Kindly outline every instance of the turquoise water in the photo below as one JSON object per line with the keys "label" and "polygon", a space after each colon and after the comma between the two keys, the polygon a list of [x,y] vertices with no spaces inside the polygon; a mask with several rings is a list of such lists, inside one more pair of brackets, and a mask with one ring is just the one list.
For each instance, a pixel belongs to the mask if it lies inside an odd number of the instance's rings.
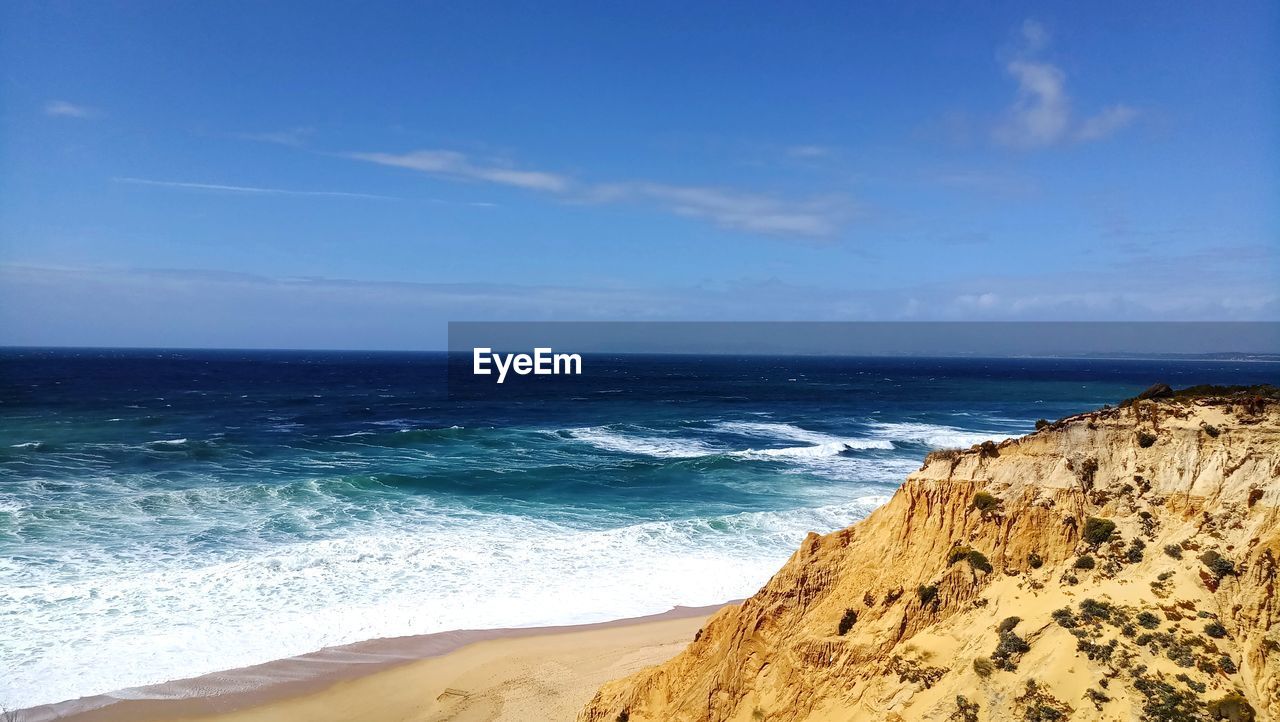
{"label": "turquoise water", "polygon": [[480,398],[449,398],[442,355],[231,352],[11,351],[0,352],[0,662],[0,702],[17,708],[237,667],[365,639],[457,629],[587,622],[659,612],[676,605],[705,605],[750,595],[784,562],[805,533],[845,527],[885,501],[930,450],[1026,433],[1038,418],[1055,418],[1119,400],[1160,379],[1175,385],[1275,381],[1270,364],[1124,361],[628,357],[587,358],[592,375],[551,379],[533,393],[517,390]]}

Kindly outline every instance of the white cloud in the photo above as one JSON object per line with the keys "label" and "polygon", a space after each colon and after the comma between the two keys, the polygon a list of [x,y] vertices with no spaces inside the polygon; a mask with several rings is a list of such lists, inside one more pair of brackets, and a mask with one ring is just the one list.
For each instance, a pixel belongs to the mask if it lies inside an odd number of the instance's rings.
{"label": "white cloud", "polygon": [[84,106],[78,105],[62,100],[51,100],[44,107],[44,113],[49,116],[54,117],[85,118],[89,118],[96,114],[97,110]]}
{"label": "white cloud", "polygon": [[992,131],[993,139],[1000,145],[1021,149],[1043,148],[1067,141],[1088,142],[1106,138],[1128,125],[1137,117],[1137,110],[1127,105],[1117,103],[1077,123],[1073,116],[1072,101],[1066,89],[1066,75],[1058,66],[1032,57],[1047,46],[1049,39],[1047,31],[1037,22],[1028,20],[1022,25],[1020,47],[1005,67],[1007,73],[1018,82],[1017,96],[1006,112],[1004,120]]}
{"label": "white cloud", "polygon": [[306,144],[309,137],[314,134],[315,129],[307,127],[298,127],[282,131],[235,133],[234,137],[244,140],[282,145],[292,147],[300,147]]}
{"label": "white cloud", "polygon": [[420,150],[402,154],[373,152],[346,154],[351,158],[389,166],[405,168],[456,179],[480,181],[534,190],[559,193],[569,189],[570,182],[566,177],[552,173],[516,169],[499,165],[474,163],[465,154],[446,150]]}
{"label": "white cloud", "polygon": [[155,180],[129,177],[115,177],[110,180],[116,183],[153,186],[180,189],[244,194],[357,198],[387,200],[401,200],[395,197],[363,193],[336,191],[311,191],[274,188],[188,182]]}
{"label": "white cloud", "polygon": [[787,148],[787,154],[794,158],[802,158],[807,159],[827,157],[833,154],[833,150],[827,146],[813,145],[800,145]]}
{"label": "white cloud", "polygon": [[833,235],[852,213],[851,203],[836,197],[789,202],[769,195],[708,186],[682,186],[647,181],[591,184],[560,174],[473,161],[463,153],[446,150],[419,150],[400,154],[375,152],[347,153],[345,157],[390,166],[410,169],[454,180],[477,181],[510,186],[551,194],[567,202],[595,204],[614,203],[647,203],[680,216],[706,220],[724,228],[766,235],[802,237],[824,237]]}
{"label": "white cloud", "polygon": [[1134,108],[1119,104],[1106,108],[1083,121],[1075,131],[1075,139],[1084,142],[1103,139],[1123,128],[1133,121],[1138,113]]}
{"label": "white cloud", "polygon": [[1008,63],[1007,72],[1019,81],[1018,95],[1007,116],[1006,121],[995,130],[995,138],[1000,144],[1021,148],[1030,148],[1051,145],[1063,138],[1069,125],[1070,103],[1064,88],[1065,76],[1059,69],[1050,64],[1016,60]]}
{"label": "white cloud", "polygon": [[650,201],[678,215],[709,220],[722,227],[767,235],[821,237],[832,235],[852,212],[851,204],[840,199],[832,199],[791,202],[768,196],[712,187],[681,186],[647,182],[600,186],[594,189],[594,199],[602,201]]}
{"label": "white cloud", "polygon": [[1050,36],[1046,28],[1040,22],[1030,19],[1025,19],[1020,29],[1020,33],[1024,52],[1035,53],[1046,48],[1050,40]]}

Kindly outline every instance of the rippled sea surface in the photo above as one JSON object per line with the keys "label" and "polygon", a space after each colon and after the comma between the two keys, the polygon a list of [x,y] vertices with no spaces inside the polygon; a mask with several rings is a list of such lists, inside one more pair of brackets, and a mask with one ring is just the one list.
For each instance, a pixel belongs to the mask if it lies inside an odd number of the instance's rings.
{"label": "rippled sea surface", "polygon": [[0,350],[0,684],[0,705],[24,707],[261,662],[364,639],[461,629],[601,621],[748,596],[767,580],[807,532],[845,527],[885,501],[928,451],[1027,433],[1038,418],[1056,418],[1131,396],[1156,380],[1178,385],[1276,381],[1275,365],[1184,361],[622,357],[587,357],[585,376],[544,379],[537,392],[451,400],[446,391],[445,356],[426,354]]}

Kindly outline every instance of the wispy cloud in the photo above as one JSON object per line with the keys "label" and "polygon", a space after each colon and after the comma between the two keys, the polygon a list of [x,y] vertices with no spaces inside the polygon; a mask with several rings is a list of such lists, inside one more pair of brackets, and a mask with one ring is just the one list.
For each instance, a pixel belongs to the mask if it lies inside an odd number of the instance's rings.
{"label": "wispy cloud", "polygon": [[797,145],[786,149],[787,155],[794,158],[809,159],[829,157],[834,153],[833,149],[827,146],[815,145]]}
{"label": "wispy cloud", "polygon": [[1110,136],[1131,123],[1137,116],[1137,111],[1128,105],[1116,104],[1077,122],[1073,112],[1071,99],[1066,89],[1066,75],[1058,66],[1034,57],[1049,45],[1050,37],[1046,29],[1036,21],[1026,20],[1021,28],[1020,39],[1014,58],[1007,62],[1005,70],[1018,84],[1017,96],[1006,112],[1004,120],[993,130],[993,138],[998,144],[1021,149],[1041,148],[1068,141],[1085,142],[1100,140]]}
{"label": "wispy cloud", "polygon": [[246,132],[233,134],[234,137],[243,140],[275,144],[293,147],[300,147],[306,144],[309,138],[314,134],[315,130],[309,127],[298,127],[287,130],[270,132]]}
{"label": "wispy cloud", "polygon": [[683,186],[649,182],[599,185],[593,188],[587,198],[597,202],[650,202],[678,215],[708,220],[724,228],[768,235],[818,237],[830,236],[854,213],[852,202],[836,197],[805,201],[787,201],[771,196],[714,187]]}
{"label": "wispy cloud", "polygon": [[1138,115],[1137,110],[1127,105],[1118,104],[1104,109],[1098,113],[1083,121],[1075,131],[1075,138],[1080,141],[1089,141],[1098,140],[1108,137],[1131,123]]}
{"label": "wispy cloud", "polygon": [[724,228],[768,235],[815,238],[833,235],[854,213],[853,204],[846,199],[835,197],[790,201],[769,195],[711,186],[685,186],[646,181],[609,183],[587,183],[560,173],[518,168],[508,164],[477,162],[460,152],[436,149],[400,153],[364,152],[343,154],[353,159],[422,172],[452,180],[484,182],[546,193],[566,202],[593,204],[620,203],[648,204],[680,216],[706,220]]}
{"label": "wispy cloud", "polygon": [[374,152],[348,153],[347,157],[388,166],[399,167],[461,180],[480,181],[534,190],[559,193],[568,190],[570,183],[569,179],[559,174],[539,171],[525,170],[489,163],[475,163],[462,153],[446,150],[420,150],[401,154]]}
{"label": "wispy cloud", "polygon": [[110,181],[118,183],[200,191],[244,194],[319,197],[337,197],[388,200],[402,200],[393,196],[339,191],[298,190],[277,188],[160,180],[126,177],[113,177]]}
{"label": "wispy cloud", "polygon": [[49,116],[54,117],[81,118],[88,118],[97,114],[97,110],[86,106],[79,105],[63,100],[53,100],[46,103],[44,107],[44,113]]}

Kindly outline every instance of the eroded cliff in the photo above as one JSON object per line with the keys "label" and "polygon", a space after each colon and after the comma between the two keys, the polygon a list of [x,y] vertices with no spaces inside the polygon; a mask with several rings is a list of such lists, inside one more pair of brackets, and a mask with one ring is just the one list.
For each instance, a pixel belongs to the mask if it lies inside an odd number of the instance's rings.
{"label": "eroded cliff", "polygon": [[605,685],[579,717],[584,722],[707,720],[1123,720],[1280,719],[1280,604],[1275,589],[1280,554],[1280,407],[1271,388],[1144,399],[1058,421],[1020,439],[931,455],[885,506],[849,528],[824,536],[810,535],[783,568],[750,600],[716,614],[685,651],[666,663]]}

